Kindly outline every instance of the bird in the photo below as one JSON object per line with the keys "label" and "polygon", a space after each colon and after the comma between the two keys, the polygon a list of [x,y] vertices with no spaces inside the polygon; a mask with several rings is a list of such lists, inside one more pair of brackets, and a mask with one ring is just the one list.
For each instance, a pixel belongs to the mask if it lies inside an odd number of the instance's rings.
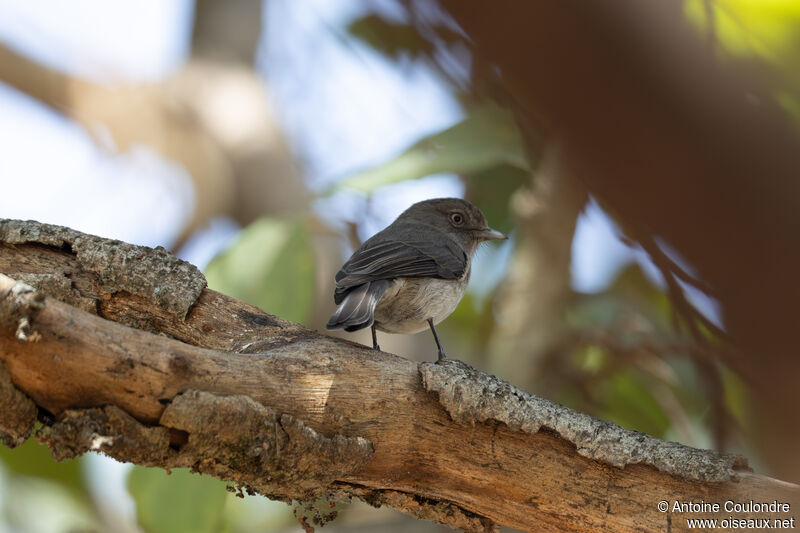
{"label": "bird", "polygon": [[371,327],[373,348],[380,351],[376,331],[399,334],[412,334],[431,328],[438,350],[438,363],[447,359],[435,327],[453,312],[464,294],[470,277],[471,261],[481,242],[507,239],[506,235],[489,227],[485,216],[477,207],[465,200],[457,198],[436,198],[415,203],[398,216],[390,225],[364,242],[344,264],[335,276],[334,302],[339,305],[325,326],[328,330],[343,329],[349,332]]}

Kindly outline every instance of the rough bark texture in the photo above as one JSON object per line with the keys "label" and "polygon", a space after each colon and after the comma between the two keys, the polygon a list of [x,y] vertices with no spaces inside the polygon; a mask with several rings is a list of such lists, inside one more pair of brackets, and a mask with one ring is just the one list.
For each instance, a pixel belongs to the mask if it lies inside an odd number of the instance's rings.
{"label": "rough bark texture", "polygon": [[34,428],[37,412],[36,405],[23,393],[14,387],[7,369],[4,364],[0,363],[0,413],[4,414],[0,420],[0,441],[7,446],[13,448],[20,445],[29,438]]}
{"label": "rough bark texture", "polygon": [[[65,411],[51,428],[42,432],[41,437],[49,444],[56,459],[71,458],[91,450],[103,452],[116,459],[165,468],[190,467],[277,498],[288,500],[310,500],[337,479],[359,468],[371,458],[373,451],[371,442],[359,437],[348,438],[338,435],[328,438],[305,426],[303,422],[288,414],[281,415],[246,396],[219,396],[206,392],[190,390],[178,396],[165,409],[156,427],[145,426],[116,406]],[[179,433],[170,445],[171,433],[185,432],[185,439]]]}
{"label": "rough bark texture", "polygon": [[[440,402],[455,422],[472,425],[489,421],[501,422],[514,430],[534,434],[544,428],[550,429],[574,445],[581,456],[623,468],[630,464],[645,464],[653,466],[661,471],[678,475],[697,481],[723,482],[731,479],[737,469],[748,469],[745,457],[688,447],[674,442],[665,442],[648,435],[622,428],[615,424],[600,420],[523,391],[493,376],[481,373],[459,361],[448,361],[445,365],[423,363],[420,369],[425,389],[438,393]],[[481,403],[465,402],[464,398],[481,398]]]}
{"label": "rough bark texture", "polygon": [[[205,288],[197,295],[196,271],[162,252],[105,241],[104,255],[84,264],[79,257],[88,236],[33,222],[0,221],[0,273],[0,297],[4,318],[0,335],[0,356],[9,373],[0,372],[0,406],[14,400],[25,410],[0,410],[0,430],[13,436],[9,446],[22,441],[36,418],[35,405],[55,415],[55,422],[39,431],[58,459],[96,449],[122,460],[160,467],[189,466],[277,499],[345,498],[352,496],[469,531],[492,531],[498,523],[530,531],[650,531],[686,529],[685,522],[656,509],[658,501],[797,500],[797,487],[749,473],[743,459],[668,443],[600,421],[531,395],[455,361],[442,365],[417,363],[313,332]],[[20,305],[7,302],[22,278],[45,281],[38,290],[92,303],[87,312],[49,296],[30,323],[33,332],[24,342],[16,336]],[[158,279],[126,289],[118,280],[131,279],[129,262],[112,260],[123,256],[151,262],[152,276],[180,272],[191,281],[173,285]],[[190,301],[187,311],[168,303]],[[160,287],[174,295],[135,287]]]}
{"label": "rough bark texture", "polygon": [[[110,294],[125,292],[148,300],[179,319],[183,319],[206,285],[205,278],[196,267],[179,259],[162,248],[150,249],[88,235],[66,228],[52,225],[9,222],[0,226],[0,237],[5,245],[36,243],[71,252],[79,268],[83,271],[96,274],[104,292]],[[69,281],[72,267],[63,265],[59,272],[35,272],[26,278],[40,286],[44,285],[49,295],[80,307],[87,307],[93,298],[75,293]]]}

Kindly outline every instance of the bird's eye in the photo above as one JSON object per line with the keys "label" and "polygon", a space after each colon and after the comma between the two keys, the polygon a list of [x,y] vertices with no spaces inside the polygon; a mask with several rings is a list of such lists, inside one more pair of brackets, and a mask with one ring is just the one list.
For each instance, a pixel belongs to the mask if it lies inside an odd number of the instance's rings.
{"label": "bird's eye", "polygon": [[450,219],[451,223],[455,226],[460,226],[464,223],[465,219],[463,215],[461,213],[455,212],[450,214]]}

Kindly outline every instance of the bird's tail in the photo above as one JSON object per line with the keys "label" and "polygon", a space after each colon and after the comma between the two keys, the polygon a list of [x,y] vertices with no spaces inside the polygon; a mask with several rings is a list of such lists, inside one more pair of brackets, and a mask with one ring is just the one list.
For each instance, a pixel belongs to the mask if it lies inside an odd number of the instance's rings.
{"label": "bird's tail", "polygon": [[353,331],[371,326],[374,320],[374,311],[377,304],[389,285],[389,280],[376,280],[356,287],[349,292],[326,324],[326,328],[330,330],[343,328],[347,331]]}

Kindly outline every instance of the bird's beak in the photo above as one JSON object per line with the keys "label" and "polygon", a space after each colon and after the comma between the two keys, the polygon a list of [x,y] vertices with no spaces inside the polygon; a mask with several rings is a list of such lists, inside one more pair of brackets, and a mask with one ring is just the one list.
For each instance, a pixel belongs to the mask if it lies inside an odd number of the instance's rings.
{"label": "bird's beak", "polygon": [[489,227],[484,228],[475,232],[476,237],[482,240],[504,240],[508,239],[507,235],[500,232]]}

